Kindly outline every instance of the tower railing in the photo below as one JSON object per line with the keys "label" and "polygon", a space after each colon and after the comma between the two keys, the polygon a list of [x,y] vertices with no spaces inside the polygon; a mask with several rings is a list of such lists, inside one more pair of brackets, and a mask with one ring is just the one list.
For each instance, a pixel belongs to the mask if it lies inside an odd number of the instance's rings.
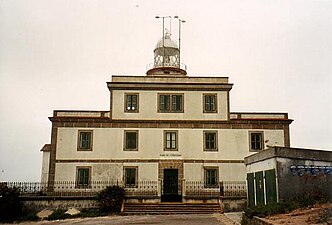
{"label": "tower railing", "polygon": [[181,63],[179,67],[178,64],[172,63],[164,63],[163,66],[161,62],[161,64],[156,66],[154,63],[151,63],[146,66],[146,70],[154,69],[155,68],[170,67],[178,68],[186,71],[187,70],[187,66],[185,64]]}

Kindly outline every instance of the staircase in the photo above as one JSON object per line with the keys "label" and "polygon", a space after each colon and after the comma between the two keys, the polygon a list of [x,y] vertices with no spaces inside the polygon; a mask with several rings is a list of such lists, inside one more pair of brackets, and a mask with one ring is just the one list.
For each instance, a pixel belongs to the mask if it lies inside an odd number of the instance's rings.
{"label": "staircase", "polygon": [[207,214],[220,213],[221,211],[220,207],[218,203],[158,203],[154,204],[146,203],[125,203],[123,213],[126,215],[133,215],[146,214],[155,215],[160,214],[158,215],[180,214]]}

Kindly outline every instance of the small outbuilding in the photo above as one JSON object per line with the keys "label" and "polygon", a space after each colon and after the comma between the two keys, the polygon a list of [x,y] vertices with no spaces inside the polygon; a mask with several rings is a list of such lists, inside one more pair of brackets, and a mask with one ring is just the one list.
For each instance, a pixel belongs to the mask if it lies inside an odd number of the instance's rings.
{"label": "small outbuilding", "polygon": [[257,205],[266,205],[301,197],[326,197],[332,201],[332,151],[305,149],[285,147],[271,147],[267,149],[245,158],[245,162],[247,174],[248,202],[249,207]]}

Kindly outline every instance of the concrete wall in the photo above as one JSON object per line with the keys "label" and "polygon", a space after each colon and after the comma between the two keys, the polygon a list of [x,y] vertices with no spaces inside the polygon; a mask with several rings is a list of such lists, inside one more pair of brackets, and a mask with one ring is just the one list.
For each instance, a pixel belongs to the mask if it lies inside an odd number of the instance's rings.
{"label": "concrete wall", "polygon": [[290,199],[296,197],[300,197],[304,196],[306,197],[310,196],[315,197],[323,197],[325,196],[332,200],[332,174],[326,174],[319,171],[316,175],[307,173],[306,172],[302,175],[296,174],[291,173],[291,166],[297,165],[304,166],[309,166],[313,167],[315,166],[319,167],[324,166],[330,166],[332,169],[332,162],[322,161],[292,159],[282,158],[278,158],[277,171],[277,175],[279,179],[279,200],[285,200]]}
{"label": "concrete wall", "polygon": [[[276,172],[276,182],[277,198],[279,201],[288,200],[295,198],[318,198],[327,197],[332,201],[332,152],[330,151],[315,150],[309,149],[302,149],[282,147],[274,147],[269,149],[247,157],[245,159],[247,173],[252,173],[274,169]],[[267,184],[265,186],[266,189]]]}

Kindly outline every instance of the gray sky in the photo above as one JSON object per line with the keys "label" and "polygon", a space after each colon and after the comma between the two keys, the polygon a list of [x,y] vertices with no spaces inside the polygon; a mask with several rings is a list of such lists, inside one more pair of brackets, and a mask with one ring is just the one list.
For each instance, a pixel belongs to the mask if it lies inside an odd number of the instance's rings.
{"label": "gray sky", "polygon": [[[21,181],[40,181],[42,154],[40,150],[44,144],[50,143],[51,123],[48,119],[54,109],[109,110],[109,94],[106,84],[113,74],[145,75],[147,65],[153,61],[153,49],[161,35],[161,21],[154,18],[156,16],[178,15],[187,21],[182,27],[182,62],[188,66],[188,76],[230,76],[230,82],[234,84],[231,94],[231,111],[264,112],[288,112],[290,117],[295,120],[291,126],[291,146],[332,150],[332,15],[332,0],[213,0],[195,1],[173,0],[69,0],[0,0],[0,176],[0,180]],[[173,20],[172,30],[173,38],[177,39],[177,21]]]}

